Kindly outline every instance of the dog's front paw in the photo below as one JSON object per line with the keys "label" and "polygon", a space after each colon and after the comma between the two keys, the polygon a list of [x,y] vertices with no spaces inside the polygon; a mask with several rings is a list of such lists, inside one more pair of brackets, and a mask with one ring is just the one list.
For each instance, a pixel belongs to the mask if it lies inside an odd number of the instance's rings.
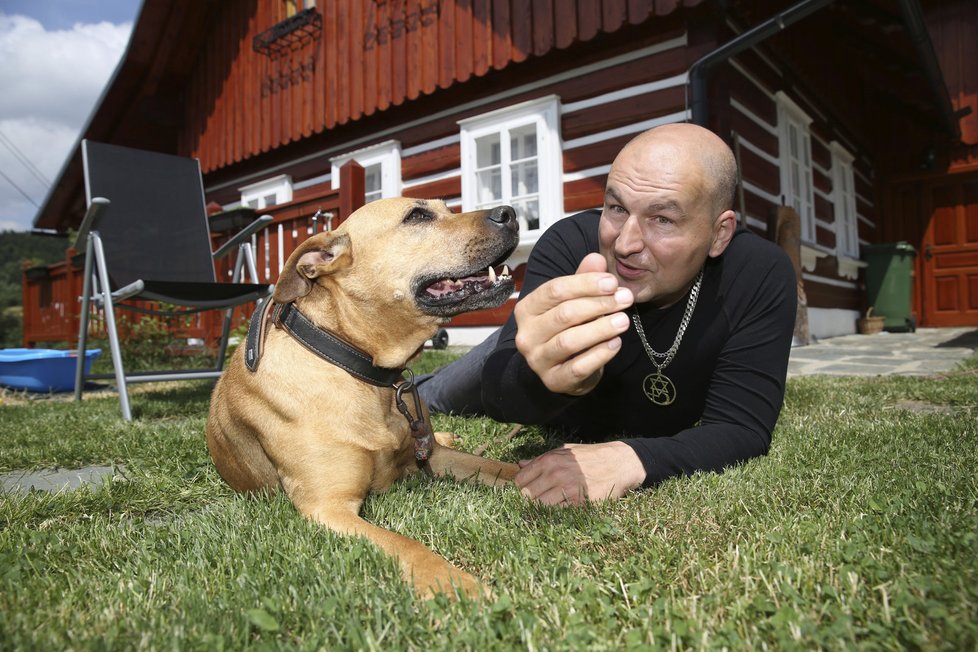
{"label": "dog's front paw", "polygon": [[451,600],[456,600],[460,597],[464,597],[470,600],[491,599],[493,594],[490,588],[468,573],[454,568],[447,577],[443,575],[428,579],[420,584],[416,581],[416,588],[424,599],[432,599],[439,594],[443,594]]}
{"label": "dog's front paw", "polygon": [[435,432],[434,436],[437,443],[448,448],[455,448],[456,443],[461,441],[461,438],[453,433],[447,432]]}

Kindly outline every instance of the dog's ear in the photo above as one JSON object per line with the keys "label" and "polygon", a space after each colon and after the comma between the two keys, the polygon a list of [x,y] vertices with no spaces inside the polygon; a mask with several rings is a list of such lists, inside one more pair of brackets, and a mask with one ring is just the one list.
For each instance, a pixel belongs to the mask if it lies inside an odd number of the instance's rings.
{"label": "dog's ear", "polygon": [[291,255],[281,272],[273,294],[273,302],[281,304],[291,302],[309,293],[314,279],[332,273],[348,264],[350,257],[350,240],[348,234],[340,233],[327,239],[307,240]]}

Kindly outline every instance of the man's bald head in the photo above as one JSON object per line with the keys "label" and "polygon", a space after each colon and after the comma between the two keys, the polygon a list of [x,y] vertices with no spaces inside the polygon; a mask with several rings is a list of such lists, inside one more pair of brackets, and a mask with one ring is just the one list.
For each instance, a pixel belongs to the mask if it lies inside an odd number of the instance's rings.
{"label": "man's bald head", "polygon": [[705,186],[702,190],[708,195],[713,215],[732,209],[738,180],[738,174],[735,156],[725,142],[712,131],[690,123],[673,123],[653,128],[636,136],[621,150],[619,157],[639,157],[661,155],[665,152],[673,152],[676,156],[685,157],[689,163],[702,170]]}

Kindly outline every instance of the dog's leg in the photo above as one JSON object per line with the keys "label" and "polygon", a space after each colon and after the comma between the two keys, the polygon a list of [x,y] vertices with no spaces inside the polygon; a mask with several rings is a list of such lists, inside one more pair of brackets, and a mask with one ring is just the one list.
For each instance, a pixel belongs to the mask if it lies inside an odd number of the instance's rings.
{"label": "dog's leg", "polygon": [[432,452],[430,463],[433,472],[437,475],[447,475],[460,480],[475,479],[490,486],[499,486],[504,485],[512,481],[519,469],[518,465],[494,460],[470,454],[446,447],[436,443]]}
{"label": "dog's leg", "polygon": [[226,432],[212,421],[207,426],[207,441],[210,454],[220,475],[235,491],[244,492],[263,490],[274,490],[278,488],[278,474],[257,440],[246,434],[240,433],[233,439],[227,436]]}
{"label": "dog's leg", "polygon": [[[363,499],[370,488],[369,481],[372,476],[368,455],[345,458],[328,480],[321,475],[283,475],[282,484],[294,505],[304,516],[340,534],[365,537],[398,561],[405,580],[411,583],[420,596],[427,599],[440,591],[454,598],[453,588],[473,599],[490,594],[475,577],[457,568],[418,541],[376,526],[362,519],[359,514]],[[313,465],[304,469],[318,469],[324,467]]]}
{"label": "dog's leg", "polygon": [[359,517],[356,513],[339,508],[329,508],[306,516],[339,533],[363,537],[371,541],[385,552],[398,560],[403,578],[412,584],[419,595],[425,599],[430,599],[437,593],[443,593],[454,599],[454,588],[471,600],[490,595],[489,590],[473,576],[457,568],[416,540],[373,525]]}

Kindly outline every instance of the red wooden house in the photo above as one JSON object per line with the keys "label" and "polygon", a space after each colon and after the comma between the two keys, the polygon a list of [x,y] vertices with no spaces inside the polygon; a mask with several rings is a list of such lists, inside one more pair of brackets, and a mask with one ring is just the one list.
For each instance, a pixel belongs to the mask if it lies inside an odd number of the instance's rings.
{"label": "red wooden house", "polygon": [[[285,256],[302,239],[317,208],[336,205],[341,165],[352,159],[364,166],[364,199],[400,195],[443,199],[460,210],[509,202],[517,209],[523,226],[517,266],[546,226],[574,212],[601,206],[605,177],[613,157],[629,138],[656,124],[691,120],[707,125],[730,143],[740,159],[743,179],[738,211],[748,226],[763,232],[773,208],[792,205],[801,217],[803,273],[812,335],[823,337],[852,332],[866,307],[863,250],[869,244],[907,240],[921,253],[913,261],[913,310],[923,326],[978,325],[978,4],[970,0],[805,0],[794,5],[778,0],[253,0],[144,0],[127,52],[82,134],[83,138],[199,158],[208,199],[225,207],[246,204],[275,216],[275,224],[257,239],[258,268],[272,282]],[[35,228],[63,231],[78,225],[85,209],[78,147],[74,149],[35,221]],[[508,314],[503,310],[457,319],[452,342],[470,342]]]}

